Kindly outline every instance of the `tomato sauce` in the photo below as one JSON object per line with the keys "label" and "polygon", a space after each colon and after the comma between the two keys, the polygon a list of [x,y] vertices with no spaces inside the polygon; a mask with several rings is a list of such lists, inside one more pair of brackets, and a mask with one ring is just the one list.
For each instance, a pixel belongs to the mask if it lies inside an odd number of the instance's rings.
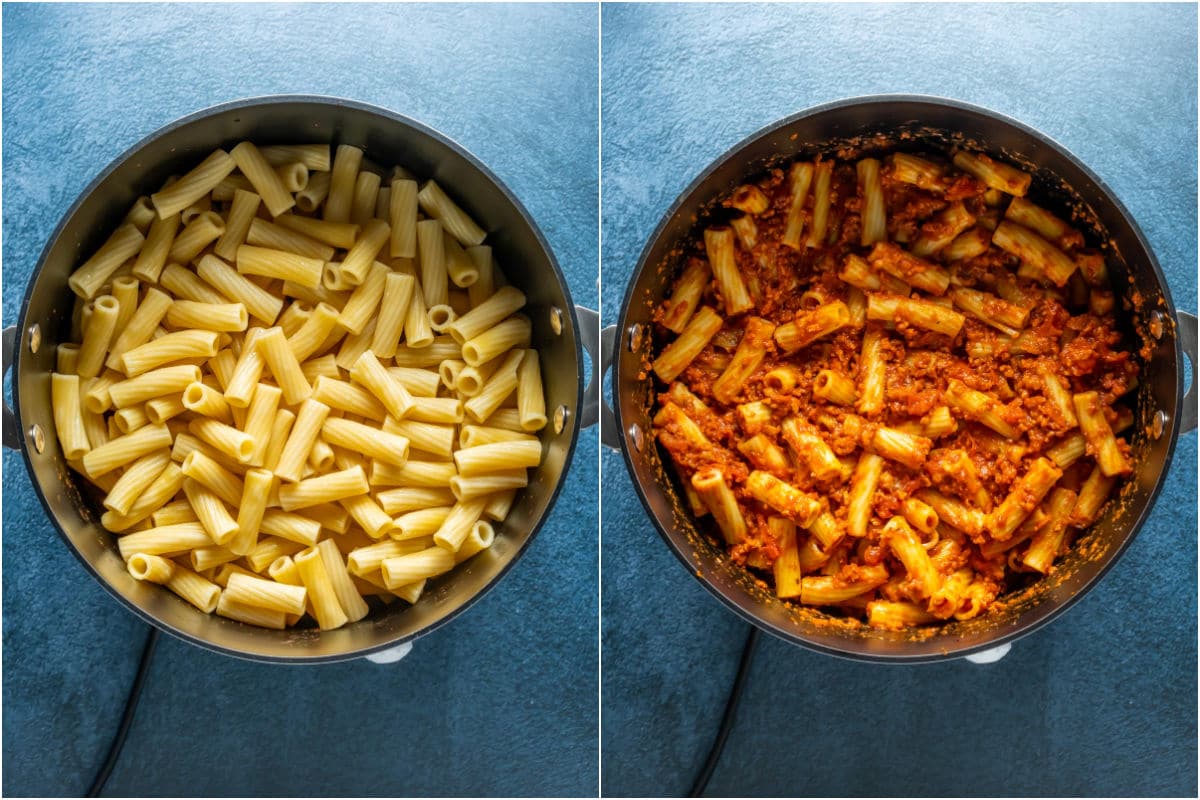
{"label": "tomato sauce", "polygon": [[[756,304],[750,312],[730,318],[677,379],[704,405],[685,410],[712,446],[698,447],[672,423],[656,426],[656,438],[687,480],[697,471],[719,467],[738,501],[747,526],[746,537],[728,550],[733,561],[756,571],[767,581],[781,550],[766,522],[781,513],[756,500],[744,486],[753,466],[738,450],[738,443],[761,432],[791,456],[788,484],[821,500],[841,530],[840,539],[823,554],[823,565],[805,574],[829,574],[849,583],[865,568],[884,564],[892,578],[886,585],[831,611],[862,618],[866,600],[887,599],[924,603],[880,532],[916,493],[932,489],[984,515],[1008,495],[1033,462],[1080,430],[1048,395],[1042,372],[1052,374],[1069,393],[1097,390],[1110,426],[1118,422],[1117,404],[1137,385],[1137,364],[1123,342],[1112,314],[1093,314],[1087,306],[1088,291],[1112,291],[1108,286],[1058,286],[1036,275],[1021,277],[1019,259],[991,243],[982,254],[951,261],[940,251],[919,259],[907,251],[919,237],[947,237],[947,223],[938,215],[960,201],[979,227],[994,229],[1009,196],[996,197],[982,180],[953,168],[945,154],[923,154],[943,171],[936,188],[924,188],[898,180],[889,158],[881,159],[888,242],[868,247],[861,244],[863,202],[852,161],[834,162],[827,228],[820,246],[793,249],[781,243],[793,200],[787,169],[776,169],[754,183],[770,200],[767,210],[753,217],[757,238],[751,249],[738,242],[735,260]],[[934,333],[900,318],[852,323],[790,354],[768,340],[764,359],[726,405],[713,396],[713,384],[729,363],[751,315],[778,325],[799,321],[803,327],[812,304],[864,301],[839,274],[851,254],[867,260],[876,247],[878,257],[894,260],[906,281],[930,263],[950,274],[950,290],[961,287],[990,293],[982,312],[992,317],[1015,304],[1030,311],[1016,338],[956,307],[966,318],[956,336]],[[783,422],[791,417],[822,438],[850,471],[882,427],[923,429],[937,408],[947,406],[945,391],[952,378],[991,397],[994,413],[1018,434],[1010,440],[961,411],[951,409],[956,429],[933,437],[918,469],[886,458],[872,502],[866,537],[846,534],[850,480],[818,481],[780,435]],[[983,555],[988,533],[966,536],[943,521],[936,534],[943,547],[936,564],[944,576],[969,567],[979,593],[972,602],[977,614],[1013,583],[1026,542],[991,556]],[[862,395],[861,357],[865,330],[882,330],[885,382],[883,410],[872,415],[814,397],[813,385],[821,369],[849,377]],[[1077,231],[1056,239],[1068,257],[1093,253]],[[1091,445],[1064,479],[1076,489],[1095,459]],[[793,369],[796,384],[783,390],[769,386],[764,376],[780,366]],[[724,314],[724,301],[717,281],[710,280],[700,301]],[[747,421],[737,408],[759,401],[767,416]],[[813,191],[803,208],[805,240],[813,223]],[[910,296],[953,307],[949,299],[913,289]],[[682,260],[707,258],[700,236]],[[659,383],[659,406],[669,401],[670,388]],[[797,537],[802,545],[810,534],[798,527]]]}

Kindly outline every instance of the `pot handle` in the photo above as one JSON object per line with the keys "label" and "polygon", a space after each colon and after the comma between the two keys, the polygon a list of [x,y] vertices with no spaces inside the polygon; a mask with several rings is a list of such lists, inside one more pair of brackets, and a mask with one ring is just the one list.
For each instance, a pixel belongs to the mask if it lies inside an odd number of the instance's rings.
{"label": "pot handle", "polygon": [[[7,400],[3,400],[2,421],[2,446],[15,450],[19,449],[20,444],[17,420],[14,413],[8,404]],[[0,359],[2,359],[2,366],[3,374],[7,374],[15,358],[15,349],[18,345],[17,340],[17,330],[15,326],[11,326],[4,329],[0,337]]]}
{"label": "pot handle", "polygon": [[1179,430],[1181,435],[1197,429],[1197,398],[1196,394],[1197,372],[1197,316],[1184,312],[1179,312],[1177,330],[1184,354],[1191,364],[1192,374],[1191,384],[1187,387],[1182,403],[1182,408],[1179,415],[1180,425]]}
{"label": "pot handle", "polygon": [[366,655],[364,659],[372,663],[382,665],[395,663],[406,657],[411,651],[413,647],[412,642],[405,642],[394,647]]}
{"label": "pot handle", "polygon": [[[620,450],[620,434],[618,430],[614,411],[605,399],[602,391],[598,391],[599,401],[602,409],[601,428],[601,444],[615,450]],[[611,325],[602,329],[600,345],[601,359],[601,367],[600,378],[610,370],[615,359],[616,347],[616,325]]]}
{"label": "pot handle", "polygon": [[1012,647],[1012,643],[1005,643],[996,647],[969,655],[965,656],[965,660],[976,665],[984,665],[994,663],[1004,658],[1010,651]]}
{"label": "pot handle", "polygon": [[612,339],[616,329],[613,325],[601,331],[599,315],[597,311],[576,305],[576,312],[581,324],[580,338],[592,361],[592,374],[591,379],[585,391],[584,403],[581,412],[581,427],[586,428],[599,422],[601,426],[601,438],[607,445],[608,431],[615,430],[615,418],[611,409],[603,399],[602,387],[603,377],[610,367],[612,360]]}

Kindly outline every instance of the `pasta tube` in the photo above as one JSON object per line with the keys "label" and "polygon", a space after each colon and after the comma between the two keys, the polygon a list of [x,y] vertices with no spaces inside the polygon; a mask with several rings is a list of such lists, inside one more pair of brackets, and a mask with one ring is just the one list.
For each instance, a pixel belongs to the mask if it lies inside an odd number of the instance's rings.
{"label": "pasta tube", "polygon": [[393,358],[400,339],[415,284],[415,278],[410,275],[389,272],[384,277],[384,286],[379,307],[379,316],[372,339],[371,350],[380,358]]}
{"label": "pasta tube", "polygon": [[164,426],[147,425],[131,433],[113,439],[105,444],[91,450],[82,456],[82,465],[87,475],[94,479],[132,462],[141,457],[161,448],[170,447],[172,440],[171,432]]}
{"label": "pasta tube", "polygon": [[462,344],[462,358],[470,366],[477,367],[494,359],[514,348],[524,348],[530,343],[531,325],[529,319],[521,315],[515,315],[469,340]]}
{"label": "pasta tube", "polygon": [[486,300],[447,326],[447,330],[456,342],[461,345],[496,325],[525,306],[526,298],[523,292],[513,287],[506,286],[498,290]]}
{"label": "pasta tube", "polygon": [[714,383],[712,390],[715,397],[722,402],[727,404],[731,402],[736,391],[742,388],[746,381],[758,368],[767,354],[775,328],[773,324],[759,317],[750,317],[746,323],[745,330],[732,359],[726,369]]}
{"label": "pasta tube", "polygon": [[418,185],[414,180],[392,180],[390,187],[389,206],[390,238],[389,252],[392,257],[414,258],[416,254],[417,236],[416,232],[418,203]]}
{"label": "pasta tube", "polygon": [[92,299],[115,272],[127,261],[139,252],[145,240],[141,232],[132,224],[126,224],[117,229],[101,247],[82,265],[72,273],[68,279],[68,285],[76,295],[85,299]]}
{"label": "pasta tube", "polygon": [[54,373],[51,377],[51,401],[57,434],[64,457],[68,460],[80,459],[92,448],[85,428],[79,386],[79,377],[75,375],[65,375]]}
{"label": "pasta tube", "polygon": [[311,393],[311,387],[305,378],[295,355],[288,344],[282,328],[274,327],[266,330],[256,339],[256,346],[265,364],[271,371],[283,394],[284,402],[290,406],[304,401]]}
{"label": "pasta tube", "polygon": [[166,583],[174,573],[175,565],[170,561],[160,556],[141,553],[133,553],[127,561],[127,568],[131,576],[139,580],[162,584]]}
{"label": "pasta tube", "polygon": [[211,358],[217,354],[219,335],[216,331],[200,330],[184,330],[166,334],[126,352],[119,359],[122,370],[131,378],[175,361],[197,358]]}
{"label": "pasta tube", "polygon": [[274,473],[286,481],[297,482],[302,478],[302,470],[314,443],[330,411],[330,407],[310,398],[303,402],[280,453]]}
{"label": "pasta tube", "polygon": [[352,582],[342,555],[333,539],[325,539],[318,544],[316,548],[320,555],[322,562],[338,603],[350,622],[358,621],[367,615],[369,608]]}
{"label": "pasta tube", "polygon": [[104,295],[95,300],[90,320],[86,326],[76,361],[76,373],[83,378],[93,378],[100,374],[112,338],[116,327],[117,319],[120,310],[117,301],[110,295]]}
{"label": "pasta tube", "polygon": [[227,176],[236,168],[236,163],[229,153],[218,149],[192,170],[163,190],[151,195],[151,201],[161,218],[180,212],[210,192]]}
{"label": "pasta tube", "polygon": [[225,229],[215,244],[213,250],[214,254],[226,262],[235,261],[238,247],[245,243],[251,227],[256,218],[261,201],[260,195],[237,188],[233,193],[232,203],[225,222]]}
{"label": "pasta tube", "polygon": [[185,300],[175,300],[168,306],[165,318],[168,325],[175,328],[201,329],[206,331],[227,332],[245,331],[248,325],[248,315],[245,307],[242,303],[220,304],[201,303]]}
{"label": "pasta tube", "polygon": [[446,230],[465,247],[480,245],[485,238],[486,232],[473,221],[442,189],[434,180],[428,180],[418,193],[418,202],[421,209],[430,217],[439,221]]}
{"label": "pasta tube", "polygon": [[681,335],[663,350],[653,363],[652,368],[662,381],[668,382],[673,381],[695,358],[704,348],[721,327],[724,321],[719,314],[706,306],[700,309],[688,324]]}
{"label": "pasta tube", "polygon": [[1064,286],[1076,269],[1076,264],[1073,260],[1052,244],[1021,225],[1006,220],[1001,222],[993,233],[992,240],[993,244],[1019,258],[1045,276],[1057,286]]}
{"label": "pasta tube", "polygon": [[433,536],[433,540],[435,544],[453,553],[458,550],[482,515],[484,509],[487,504],[487,498],[475,498],[468,500],[462,500],[456,503],[439,528]]}
{"label": "pasta tube", "polygon": [[248,555],[257,545],[260,529],[275,476],[266,469],[251,469],[246,474],[242,496],[238,505],[236,524],[238,529],[227,546],[233,553],[240,556]]}
{"label": "pasta tube", "polygon": [[324,503],[332,502],[362,494],[367,494],[370,488],[363,467],[358,466],[351,468],[303,480],[296,483],[282,485],[279,490],[279,500],[284,511],[293,511]]}
{"label": "pasta tube", "polygon": [[381,575],[387,587],[393,589],[445,573],[453,569],[455,563],[453,553],[442,547],[436,546],[416,552],[384,559],[381,564]]}
{"label": "pasta tube", "polygon": [[322,425],[322,435],[331,445],[342,447],[370,458],[378,459],[401,467],[407,462],[410,440],[400,435],[349,420],[337,418],[327,418]]}
{"label": "pasta tube", "polygon": [[235,257],[237,272],[243,275],[252,275],[292,282],[305,287],[314,288],[320,285],[326,262],[319,257],[313,257],[281,250],[243,244],[236,249]]}
{"label": "pasta tube", "polygon": [[165,585],[169,589],[183,599],[205,613],[212,613],[216,609],[221,592],[220,587],[185,567],[176,564],[172,573]]}
{"label": "pasta tube", "polygon": [[862,201],[860,244],[864,247],[887,240],[886,222],[886,212],[881,179],[880,162],[876,159],[868,158],[858,161],[856,167],[859,191]]}
{"label": "pasta tube", "polygon": [[249,280],[232,267],[212,254],[201,257],[196,274],[230,302],[242,303],[250,315],[268,325],[272,325],[282,310],[283,300]]}
{"label": "pasta tube", "polygon": [[706,252],[713,275],[720,289],[724,302],[726,315],[731,316],[752,309],[754,305],[736,260],[733,229],[726,227],[714,227],[704,230],[704,239]]}
{"label": "pasta tube", "polygon": [[1132,473],[1132,466],[1119,447],[1117,440],[1104,414],[1096,391],[1073,394],[1073,403],[1081,430],[1089,445],[1096,453],[1097,462],[1106,477],[1110,477]]}
{"label": "pasta tube", "polygon": [[360,384],[377,399],[394,419],[399,420],[403,419],[415,404],[413,397],[401,383],[389,374],[372,352],[368,350],[359,357],[350,371],[352,379]]}
{"label": "pasta tube", "polygon": [[296,554],[293,559],[309,598],[312,602],[314,614],[321,630],[337,629],[350,621],[339,603],[337,594],[325,565],[324,559],[318,548],[310,547]]}
{"label": "pasta tube", "polygon": [[987,525],[994,539],[1002,540],[1008,539],[1021,523],[1041,501],[1062,475],[1062,471],[1047,458],[1037,458],[1025,474],[1019,477],[1004,500],[996,507],[988,518]]}
{"label": "pasta tube", "polygon": [[233,148],[229,154],[243,174],[249,181],[259,195],[272,217],[277,217],[295,205],[294,199],[274,169],[254,144],[248,141],[243,141]]}
{"label": "pasta tube", "polygon": [[389,239],[390,231],[388,224],[384,220],[372,219],[364,224],[361,235],[344,259],[341,269],[343,277],[353,285],[361,284],[374,263],[377,255]]}
{"label": "pasta tube", "polygon": [[942,585],[942,577],[924,549],[919,536],[912,529],[904,518],[896,516],[891,518],[883,527],[882,538],[896,558],[902,562],[910,577],[916,584],[921,595],[926,598],[932,598]]}
{"label": "pasta tube", "polygon": [[1033,179],[1029,174],[984,155],[960,151],[954,155],[953,161],[954,165],[978,178],[990,187],[1017,197],[1024,197]]}
{"label": "pasta tube", "polygon": [[205,211],[192,218],[177,235],[168,253],[168,261],[177,264],[187,264],[197,257],[206,247],[214,242],[224,233],[225,227],[224,219],[212,211]]}

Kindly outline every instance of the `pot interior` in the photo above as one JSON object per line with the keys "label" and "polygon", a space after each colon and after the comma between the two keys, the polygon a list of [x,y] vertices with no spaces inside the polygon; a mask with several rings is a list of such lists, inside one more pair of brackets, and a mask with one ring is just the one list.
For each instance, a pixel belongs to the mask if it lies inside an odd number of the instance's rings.
{"label": "pot interior", "polygon": [[[648,243],[628,292],[618,330],[614,395],[626,460],[641,498],[677,557],[725,604],[750,621],[787,640],[833,654],[880,660],[921,661],[986,649],[1038,627],[1073,603],[1111,566],[1136,533],[1153,502],[1171,458],[1177,430],[1176,413],[1181,400],[1181,356],[1176,337],[1173,306],[1160,269],[1146,241],[1125,210],[1096,176],[1054,143],[1029,128],[981,109],[941,100],[890,97],[837,103],[795,116],[752,136],[706,170],[671,208]],[[655,340],[652,314],[685,264],[686,244],[699,238],[704,227],[730,215],[719,204],[738,185],[796,159],[851,152],[854,158],[897,151],[943,152],[956,145],[991,154],[1034,174],[1029,198],[1074,222],[1092,246],[1103,245],[1116,295],[1126,305],[1122,320],[1134,349],[1140,349],[1141,382],[1137,390],[1133,444],[1137,468],[1101,518],[1057,564],[1053,574],[1002,596],[1002,604],[980,618],[896,632],[872,629],[858,622],[781,601],[746,569],[730,563],[708,520],[698,528],[682,498],[669,458],[655,445],[650,418],[655,384],[643,378],[651,354],[665,343]]]}
{"label": "pot interior", "polygon": [[[197,644],[235,655],[267,660],[337,660],[392,646],[434,629],[478,599],[515,562],[550,509],[574,447],[582,392],[582,361],[575,314],[564,279],[548,245],[517,200],[479,162],[441,134],[388,112],[354,103],[318,98],[268,98],[230,104],[178,121],[135,146],[99,175],[67,214],[47,246],[27,293],[19,329],[15,393],[20,431],[37,424],[47,433],[45,451],[39,454],[23,441],[29,471],[49,515],[83,563],[111,593],[142,617]],[[381,167],[404,166],[421,179],[434,178],[487,232],[496,262],[510,282],[528,295],[525,312],[532,320],[532,346],[540,352],[548,416],[564,408],[566,423],[557,434],[551,422],[542,433],[546,455],[505,521],[497,526],[494,546],[429,584],[416,606],[400,602],[374,608],[362,621],[325,633],[314,629],[268,630],[201,613],[165,589],[131,579],[116,549],[114,536],[99,526],[101,508],[96,498],[68,468],[57,445],[49,399],[49,374],[54,366],[55,346],[69,334],[73,296],[65,283],[71,271],[106,239],[138,197],[158,190],[168,176],[185,172],[218,147],[228,148],[246,138],[260,145],[313,143],[352,144],[365,149],[365,162]],[[42,342],[36,353],[30,350],[29,327],[38,324]]]}

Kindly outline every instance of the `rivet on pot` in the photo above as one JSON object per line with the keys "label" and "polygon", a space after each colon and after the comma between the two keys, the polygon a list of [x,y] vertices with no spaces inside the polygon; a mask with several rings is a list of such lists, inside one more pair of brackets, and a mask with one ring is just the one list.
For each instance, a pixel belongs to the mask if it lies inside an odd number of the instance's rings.
{"label": "rivet on pot", "polygon": [[1167,323],[1167,318],[1162,311],[1156,309],[1150,312],[1150,323],[1149,328],[1151,333],[1156,340],[1161,340],[1163,334]]}
{"label": "rivet on pot", "polygon": [[560,405],[555,410],[553,414],[553,426],[555,434],[561,434],[565,428],[570,415],[569,409],[564,405]]}
{"label": "rivet on pot", "polygon": [[45,437],[43,429],[40,425],[35,423],[29,427],[28,434],[32,444],[37,453],[43,453],[45,446]]}
{"label": "rivet on pot", "polygon": [[629,332],[628,348],[630,352],[637,352],[641,347],[643,332],[643,327],[639,324],[635,323],[629,328]]}
{"label": "rivet on pot", "polygon": [[635,450],[640,453],[643,449],[644,445],[644,436],[642,430],[637,423],[631,425],[628,431],[628,435]]}
{"label": "rivet on pot", "polygon": [[28,330],[29,347],[32,354],[37,354],[40,348],[42,338],[39,324],[33,323]]}
{"label": "rivet on pot", "polygon": [[560,307],[551,307],[550,312],[550,325],[555,335],[561,335],[563,330],[563,313]]}
{"label": "rivet on pot", "polygon": [[1151,433],[1154,439],[1159,439],[1165,431],[1168,419],[1167,414],[1161,410],[1157,410],[1153,416],[1151,426]]}

